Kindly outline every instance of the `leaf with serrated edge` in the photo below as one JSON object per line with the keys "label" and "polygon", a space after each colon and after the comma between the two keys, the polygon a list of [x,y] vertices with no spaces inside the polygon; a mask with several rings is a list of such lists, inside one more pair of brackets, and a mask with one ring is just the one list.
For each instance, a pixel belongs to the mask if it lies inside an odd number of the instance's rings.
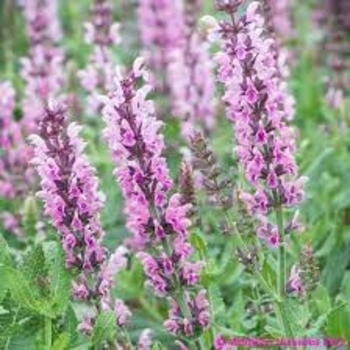
{"label": "leaf with serrated edge", "polygon": [[68,305],[70,294],[70,276],[64,265],[64,260],[63,253],[61,249],[57,243],[53,242],[46,242],[43,246],[46,262],[49,273],[50,281],[51,299],[51,303],[52,307],[57,315],[63,314]]}
{"label": "leaf with serrated edge", "polygon": [[100,314],[97,319],[94,328],[92,338],[93,343],[97,345],[101,344],[105,341],[107,341],[115,338],[117,329],[115,316],[113,312],[107,312]]}

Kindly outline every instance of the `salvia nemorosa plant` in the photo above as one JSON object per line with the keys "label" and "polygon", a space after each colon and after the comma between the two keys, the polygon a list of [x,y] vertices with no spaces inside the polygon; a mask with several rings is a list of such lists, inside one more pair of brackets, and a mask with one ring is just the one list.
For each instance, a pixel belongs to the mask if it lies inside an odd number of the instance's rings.
{"label": "salvia nemorosa plant", "polygon": [[99,95],[104,94],[111,88],[114,68],[113,55],[112,49],[113,45],[119,44],[121,40],[119,33],[119,24],[113,21],[113,11],[112,4],[107,0],[94,0],[91,10],[90,22],[85,23],[85,42],[91,46],[92,51],[90,55],[88,64],[85,69],[79,72],[79,76],[81,84],[88,95],[87,102],[87,113],[93,116],[100,111],[101,105]]}
{"label": "salvia nemorosa plant", "polygon": [[[269,36],[265,26],[259,3],[252,2],[243,15],[239,16],[238,10],[243,2],[238,0],[222,1],[216,2],[218,10],[226,13],[229,19],[221,22],[217,29],[222,50],[216,57],[219,81],[224,84],[225,92],[223,99],[226,105],[228,119],[233,123],[237,146],[236,150],[240,167],[244,173],[247,183],[247,190],[240,193],[240,198],[245,204],[249,213],[257,220],[256,235],[271,248],[278,248],[279,271],[278,276],[278,294],[282,300],[286,293],[286,249],[291,234],[301,227],[293,213],[304,197],[304,188],[305,178],[299,176],[295,156],[295,131],[288,125],[294,114],[293,100],[280,73],[280,67],[276,60],[274,40]],[[290,334],[289,324],[285,324],[285,331]]]}
{"label": "salvia nemorosa plant", "polygon": [[[14,200],[25,197],[32,183],[32,172],[28,165],[30,153],[23,137],[23,132],[20,124],[16,122],[14,117],[16,101],[15,100],[16,94],[12,85],[8,82],[0,82],[0,197],[9,200]],[[4,228],[18,236],[22,236],[18,217],[7,211],[1,214]]]}
{"label": "salvia nemorosa plant", "polygon": [[168,318],[164,323],[165,328],[178,339],[199,335],[209,327],[210,320],[209,307],[205,291],[201,286],[199,280],[203,262],[192,261],[193,250],[189,242],[189,222],[188,215],[191,206],[182,202],[183,197],[177,192],[169,197],[172,185],[166,161],[162,155],[164,148],[164,141],[160,130],[162,123],[156,119],[153,102],[147,99],[147,95],[152,89],[147,80],[148,76],[142,59],[137,59],[131,72],[123,77],[118,70],[114,88],[106,99],[103,111],[103,118],[106,124],[104,134],[116,166],[115,173],[123,194],[125,203],[126,226],[133,235],[129,242],[138,251],[137,256],[142,263],[148,284],[158,297],[168,297],[170,305]]}
{"label": "salvia nemorosa plant", "polygon": [[284,45],[293,38],[293,24],[291,16],[292,13],[293,1],[289,0],[264,0],[263,3],[264,16],[266,20],[267,29],[275,35],[275,39],[279,45]]}
{"label": "salvia nemorosa plant", "polygon": [[[113,47],[120,42],[118,26],[113,20],[111,0],[92,0],[89,22],[85,24],[87,42],[90,46],[86,67],[77,74],[76,49],[72,50],[75,29],[69,26],[71,37],[65,44],[71,63],[71,89],[76,93],[79,81],[88,97],[84,113],[101,117],[105,125],[104,133],[91,129],[86,134],[88,141],[102,136],[110,151],[110,159],[92,141],[93,164],[89,162],[80,125],[69,122],[67,110],[60,98],[67,66],[63,67],[63,53],[57,44],[62,38],[57,15],[58,0],[19,0],[23,5],[29,42],[29,56],[22,61],[22,77],[25,81],[22,104],[11,83],[0,83],[0,227],[0,281],[0,348],[11,348],[28,337],[28,348],[48,349],[85,348],[122,350],[179,349],[183,350],[236,349],[232,342],[248,335],[247,348],[250,340],[283,341],[303,340],[309,336],[325,337],[349,330],[348,304],[344,294],[349,288],[349,278],[340,279],[348,267],[345,236],[337,233],[348,206],[346,188],[340,187],[342,166],[329,172],[326,166],[338,165],[335,158],[315,157],[314,138],[307,135],[302,151],[304,172],[314,177],[320,174],[325,196],[311,195],[323,199],[340,188],[342,192],[319,209],[302,212],[317,225],[304,231],[312,236],[299,238],[297,232],[303,232],[298,209],[305,196],[304,189],[306,178],[301,176],[296,160],[296,132],[290,125],[294,115],[294,101],[286,85],[288,73],[283,48],[292,27],[286,19],[291,1],[277,0],[246,1],[242,0],[216,0],[218,23],[212,16],[198,22],[202,0],[154,0],[124,1],[127,6],[137,6],[145,59],[136,59],[131,70],[114,66]],[[346,17],[347,1],[329,2],[329,24],[338,31],[330,33],[329,52],[346,56],[344,28],[350,27]],[[215,84],[211,65],[217,64],[219,87],[228,120],[213,133]],[[97,165],[105,188],[114,181],[112,174],[101,173],[112,166],[120,191],[105,201],[93,163]],[[169,113],[180,120],[158,120],[153,98],[159,100],[160,105],[166,101]],[[178,124],[187,147],[184,151],[187,161],[179,162],[177,136]],[[343,80],[329,96],[339,105],[347,88]],[[231,150],[229,123],[234,131],[235,157],[220,159],[221,151]],[[38,213],[37,197],[41,200],[43,215],[26,215],[35,223],[28,229],[24,218],[27,211]],[[85,6],[69,1],[63,12],[73,16]],[[336,60],[329,66],[340,74],[345,71],[345,65]],[[124,215],[121,221],[113,215],[121,199]],[[32,185],[33,176],[29,165],[38,172],[40,183]],[[322,286],[316,257],[323,258]],[[204,30],[209,42],[217,40],[210,49],[204,41]],[[330,253],[329,241],[342,252]],[[27,239],[11,239],[8,230]],[[339,213],[331,223],[327,211]],[[175,140],[174,154],[166,147]],[[114,243],[125,237],[124,243],[115,248]],[[75,103],[82,97],[76,94],[70,102]],[[218,52],[211,61],[209,49]],[[305,241],[319,247],[316,253]],[[29,132],[32,149],[25,143]],[[310,79],[305,69],[302,82]],[[108,216],[107,223],[102,220],[102,212]],[[298,77],[293,77],[293,84],[298,87]],[[52,225],[43,223],[45,216]]]}
{"label": "salvia nemorosa plant", "polygon": [[0,167],[1,171],[0,180],[0,193],[1,197],[6,198],[13,199],[22,192],[21,188],[16,186],[16,174],[21,175],[23,171],[23,159],[25,159],[25,155],[21,153],[21,146],[23,143],[22,132],[19,124],[14,120],[15,100],[15,91],[12,85],[8,82],[0,82],[0,153]]}
{"label": "salvia nemorosa plant", "polygon": [[64,54],[61,48],[57,47],[57,42],[60,37],[60,30],[58,25],[56,1],[40,0],[31,0],[23,3],[27,34],[29,43],[29,55],[21,60],[21,75],[25,83],[23,106],[23,124],[28,132],[35,132],[41,115],[50,98],[57,98],[62,92],[62,86],[64,82],[63,66]]}
{"label": "salvia nemorosa plant", "polygon": [[188,141],[190,136],[197,127],[207,131],[212,129],[215,124],[215,86],[213,72],[213,65],[209,55],[209,49],[207,45],[202,39],[197,29],[198,19],[202,6],[202,1],[198,0],[185,0],[183,13],[184,21],[183,39],[180,45],[169,53],[170,59],[168,74],[172,109],[172,113],[181,120],[181,131],[183,136]]}
{"label": "salvia nemorosa plant", "polygon": [[[280,80],[277,63],[274,57],[273,46],[273,40],[265,36],[263,17],[258,13],[259,5],[255,2],[249,6],[245,15],[240,17],[235,16],[241,1],[232,1],[228,2],[218,2],[218,9],[228,13],[233,20],[221,22],[219,30],[223,51],[217,54],[216,60],[219,68],[219,80],[225,85],[225,94],[223,99],[227,106],[227,117],[234,125],[237,144],[237,155],[247,181],[252,190],[242,193],[241,197],[246,204],[250,212],[258,218],[260,223],[257,228],[257,234],[270,246],[285,246],[284,232],[287,226],[282,221],[282,213],[285,208],[295,208],[302,200],[304,196],[303,186],[306,179],[298,176],[298,168],[295,161],[295,132],[288,124],[293,117],[294,111],[292,103],[292,99],[287,90],[285,82]],[[268,215],[275,210],[277,214],[277,224],[272,223]]]}
{"label": "salvia nemorosa plant", "polygon": [[[127,265],[127,249],[121,246],[109,256],[106,248],[102,245],[101,240],[104,234],[100,220],[100,211],[103,206],[103,196],[98,189],[98,180],[95,173],[95,169],[91,166],[83,152],[85,144],[79,135],[81,127],[74,123],[68,125],[64,108],[59,105],[47,105],[39,126],[39,135],[31,135],[31,141],[34,147],[34,157],[32,161],[41,179],[41,190],[37,193],[44,203],[44,213],[51,219],[51,223],[57,231],[64,251],[66,268],[72,271],[74,276],[72,284],[72,295],[79,301],[90,307],[80,324],[79,329],[85,334],[90,335],[97,317],[101,312],[114,311],[116,325],[121,328],[125,326],[132,313],[122,301],[114,298],[111,293],[116,273]],[[115,346],[125,339],[117,339],[109,346]]]}
{"label": "salvia nemorosa plant", "polygon": [[162,0],[140,0],[138,4],[138,16],[139,28],[143,49],[143,54],[151,71],[155,75],[153,83],[159,90],[164,92],[169,89],[169,83],[174,83],[168,81],[167,76],[173,50],[182,46],[184,36],[185,26],[183,14],[183,6],[182,1]]}
{"label": "salvia nemorosa plant", "polygon": [[348,95],[350,79],[348,72],[350,65],[350,41],[349,37],[350,23],[350,3],[345,0],[327,0],[324,5],[322,19],[325,27],[324,38],[324,48],[327,53],[326,63],[330,70],[330,75],[326,81],[326,90],[327,88],[326,100],[329,106],[337,109],[341,108],[344,102],[344,98]]}

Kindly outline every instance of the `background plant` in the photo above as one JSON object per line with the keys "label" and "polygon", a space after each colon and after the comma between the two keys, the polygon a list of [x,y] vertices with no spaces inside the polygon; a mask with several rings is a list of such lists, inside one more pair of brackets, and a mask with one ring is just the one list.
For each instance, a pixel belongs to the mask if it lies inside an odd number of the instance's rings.
{"label": "background plant", "polygon": [[[48,1],[35,0],[18,2],[4,0],[0,5],[1,26],[0,55],[0,187],[11,185],[12,192],[1,191],[0,206],[0,349],[112,349],[116,348],[165,349],[187,348],[220,349],[225,338],[236,337],[280,338],[288,335],[278,313],[280,300],[276,288],[280,276],[275,251],[264,244],[255,234],[259,218],[250,215],[241,195],[249,189],[239,159],[235,153],[237,128],[233,131],[221,99],[225,92],[220,83],[215,86],[216,104],[206,101],[216,120],[210,127],[202,129],[200,115],[197,132],[183,139],[183,119],[173,108],[176,101],[178,110],[197,111],[190,98],[183,101],[168,92],[186,83],[191,88],[191,81],[181,79],[181,70],[188,72],[194,67],[183,67],[182,52],[187,49],[195,58],[198,50],[207,50],[210,65],[214,64],[214,55],[220,50],[216,28],[226,16],[217,10],[221,6],[240,7],[235,18],[246,15],[250,1],[204,1],[201,7],[197,1],[186,0],[187,6],[166,6],[161,28],[145,24],[147,18],[154,19],[152,11],[145,13],[144,5],[150,1],[123,1],[110,7],[107,1]],[[288,70],[280,71],[295,102],[295,116],[292,123],[296,131],[296,162],[299,166],[298,175],[308,177],[305,200],[299,205],[297,213],[287,210],[285,223],[295,224],[297,216],[304,227],[302,233],[286,234],[288,239],[286,248],[288,272],[284,284],[282,310],[293,337],[306,337],[350,339],[349,208],[349,103],[345,80],[348,58],[345,49],[349,43],[347,28],[350,15],[346,6],[339,10],[339,1],[307,1],[296,1],[289,7],[277,7],[274,1],[265,1],[256,13],[266,20],[266,36],[276,39],[278,70],[287,64]],[[171,316],[189,333],[169,332],[163,325],[169,318],[169,300],[154,294],[145,284],[151,276],[144,273],[145,257],[131,246],[124,250],[120,247],[130,241],[128,194],[117,186],[113,170],[122,166],[117,148],[104,145],[101,129],[105,128],[100,107],[93,109],[86,101],[104,104],[99,95],[117,99],[114,67],[119,66],[122,77],[129,77],[134,61],[146,49],[151,76],[146,83],[151,85],[148,100],[154,100],[156,117],[163,122],[157,132],[164,137],[164,147],[155,156],[167,159],[168,177],[174,184],[166,190],[170,197],[179,191],[181,206],[175,199],[164,202],[177,209],[191,202],[186,223],[186,241],[192,248],[191,262],[201,262],[201,271],[191,277],[199,278],[194,289],[187,287],[192,298],[205,289],[207,301],[203,304],[210,317],[204,330],[190,331],[191,322],[185,322],[174,307]],[[94,168],[105,198],[99,209],[101,236],[98,241],[105,254],[105,266],[117,252],[123,257],[118,274],[108,273],[108,297],[116,303],[118,310],[98,310],[86,335],[80,331],[84,316],[96,310],[88,300],[77,301],[71,290],[82,270],[78,265],[67,269],[63,237],[59,227],[51,223],[44,206],[36,195],[42,185],[30,162],[33,150],[28,141],[29,134],[39,134],[38,126],[52,97],[67,105],[67,122],[78,122],[82,127],[80,139],[86,142],[84,153],[71,153]],[[100,67],[97,52],[107,52],[108,64],[104,65],[110,84],[91,84]],[[89,23],[112,37],[100,35],[85,43],[83,23]],[[159,242],[146,249],[150,257],[161,257],[163,251]],[[331,100],[333,86],[342,90],[342,99]],[[111,139],[117,142],[117,130],[107,127]],[[89,283],[101,274],[100,268],[89,275]],[[143,121],[148,128],[154,121],[153,111],[149,111],[152,117]],[[40,64],[43,70],[32,70],[41,56],[45,58]],[[51,25],[41,28],[32,16]],[[177,22],[183,31],[168,32]],[[46,199],[53,200],[58,193],[55,189]],[[234,98],[226,95],[226,102],[237,104]],[[144,40],[153,37],[152,50]],[[91,85],[81,86],[82,75]],[[116,29],[111,23],[120,23],[118,35]],[[193,305],[185,295],[184,304]],[[51,185],[61,187],[57,179]],[[203,47],[192,42],[206,42]],[[272,215],[268,223],[276,224]],[[159,57],[167,58],[160,65]],[[132,162],[129,155],[123,161]],[[134,89],[141,88],[139,80]],[[43,166],[49,162],[43,157]]]}

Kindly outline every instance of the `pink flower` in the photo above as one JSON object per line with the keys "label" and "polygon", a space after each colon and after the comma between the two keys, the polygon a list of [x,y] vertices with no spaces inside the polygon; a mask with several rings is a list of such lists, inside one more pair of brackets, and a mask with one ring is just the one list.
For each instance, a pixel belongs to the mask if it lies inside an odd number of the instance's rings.
{"label": "pink flower", "polygon": [[180,328],[179,324],[174,320],[170,319],[169,319],[164,322],[164,326],[168,331],[170,333],[176,335],[178,331]]}
{"label": "pink flower", "polygon": [[139,338],[139,340],[137,346],[137,350],[150,350],[152,346],[152,332],[150,329],[147,329],[143,330]]}
{"label": "pink flower", "polygon": [[[174,52],[176,53],[177,48],[181,47],[184,35],[184,19],[182,13],[182,3],[170,0],[141,0],[138,4],[138,19],[140,35],[144,50],[144,55],[146,59],[148,66],[157,74],[157,78],[161,79],[168,72],[168,68]],[[162,90],[170,81],[163,82],[158,81],[157,84]]]}
{"label": "pink flower", "polygon": [[84,317],[83,321],[79,324],[78,329],[80,331],[84,334],[87,335],[91,335],[93,330],[92,318],[90,317]]}
{"label": "pink flower", "polygon": [[[153,102],[146,99],[147,95],[151,89],[149,85],[141,85],[148,78],[143,62],[139,59],[134,62],[133,70],[123,78],[118,71],[115,81],[115,87],[104,100],[103,119],[107,125],[104,134],[116,166],[115,173],[124,197],[127,227],[133,235],[130,246],[138,251],[136,255],[143,267],[146,278],[146,285],[150,286],[158,297],[170,296],[174,294],[180,282],[185,290],[189,286],[194,289],[198,283],[201,263],[193,263],[189,261],[192,253],[191,246],[188,241],[188,230],[190,223],[187,217],[189,206],[181,204],[181,196],[176,193],[169,197],[172,185],[166,161],[162,155],[164,147],[163,137],[160,132],[161,123],[155,118]],[[173,307],[169,313],[170,322],[166,321],[164,325],[171,332],[175,334],[179,328],[182,335],[189,331],[192,323],[202,327],[201,323],[197,323],[197,312],[186,327],[183,326],[185,316],[180,312],[178,317],[181,324],[180,328],[171,315],[174,311]],[[129,133],[128,138],[131,142],[125,142],[125,132]],[[189,294],[188,303],[193,303],[192,298]]]}
{"label": "pink flower", "polygon": [[291,292],[300,297],[304,295],[305,291],[301,277],[301,273],[302,273],[301,269],[296,265],[293,265],[291,271],[290,276],[287,283],[287,291]]}
{"label": "pink flower", "polygon": [[275,42],[266,35],[264,20],[259,13],[260,7],[259,2],[253,2],[247,7],[245,15],[238,15],[239,2],[219,2],[219,9],[225,12],[235,21],[221,22],[219,33],[221,37],[220,42],[222,49],[216,58],[219,73],[218,78],[224,84],[225,92],[223,99],[227,107],[227,117],[235,126],[238,158],[246,178],[250,185],[251,190],[241,194],[241,198],[245,203],[249,212],[259,218],[257,233],[260,238],[264,239],[269,246],[275,247],[280,244],[281,238],[274,225],[269,223],[268,217],[273,208],[280,207],[296,207],[304,198],[304,189],[305,179],[298,176],[298,169],[295,159],[295,132],[288,124],[294,113],[293,104],[293,97],[289,94],[284,77],[281,73],[284,64],[283,60],[277,61]]}
{"label": "pink flower", "polygon": [[84,300],[88,299],[90,293],[85,283],[83,283],[77,284],[73,282],[73,286],[72,291],[73,289],[73,294],[77,299]]}
{"label": "pink flower", "polygon": [[64,80],[64,74],[62,76],[64,56],[63,51],[55,45],[60,38],[61,34],[57,10],[57,0],[34,0],[30,1],[24,1],[23,5],[30,48],[28,56],[21,60],[21,75],[25,83],[23,107],[24,117],[23,115],[22,123],[28,133],[36,132],[37,126],[45,107],[48,103],[50,99],[57,99],[60,94]]}
{"label": "pink flower", "polygon": [[122,300],[116,300],[115,303],[114,310],[116,315],[117,325],[120,327],[124,326],[127,323],[131,316],[131,313],[129,309],[124,303]]}
{"label": "pink flower", "polygon": [[81,84],[88,94],[87,101],[87,113],[92,116],[99,112],[102,106],[100,99],[100,95],[105,94],[113,85],[112,78],[113,80],[114,68],[112,46],[120,43],[121,39],[119,33],[119,24],[113,22],[113,12],[112,3],[107,0],[94,1],[91,11],[91,17],[90,22],[84,24],[85,32],[85,40],[87,44],[91,45],[91,52],[88,65],[82,70],[77,73]]}
{"label": "pink flower", "polygon": [[[23,129],[20,122],[15,121],[14,115],[16,94],[14,89],[10,83],[0,81],[0,166],[0,196],[10,200],[21,199],[27,194],[33,184],[33,174],[31,169],[28,165],[30,154],[30,150],[26,143]],[[8,230],[18,236],[20,232],[13,227],[14,230]]]}

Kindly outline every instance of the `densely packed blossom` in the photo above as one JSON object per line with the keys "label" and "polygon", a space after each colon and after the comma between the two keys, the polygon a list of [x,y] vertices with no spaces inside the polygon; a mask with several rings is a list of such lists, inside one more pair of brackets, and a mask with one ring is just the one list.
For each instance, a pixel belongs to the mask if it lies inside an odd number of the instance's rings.
{"label": "densely packed blossom", "polygon": [[206,329],[209,324],[209,317],[208,308],[205,302],[205,292],[201,291],[195,296],[187,290],[194,288],[199,282],[200,271],[204,265],[200,262],[191,262],[192,248],[188,241],[188,228],[190,223],[187,217],[190,206],[182,203],[180,194],[176,193],[167,200],[172,184],[166,162],[162,155],[164,144],[163,138],[159,131],[162,123],[157,120],[154,114],[154,107],[152,101],[146,99],[151,87],[147,84],[138,88],[138,82],[148,78],[142,59],[136,59],[133,69],[125,78],[117,71],[114,90],[105,99],[105,106],[103,110],[103,118],[106,124],[104,134],[116,165],[115,174],[122,190],[125,202],[125,212],[127,219],[127,226],[134,236],[131,242],[135,248],[140,250],[137,255],[143,266],[147,279],[147,283],[154,291],[157,296],[163,297],[167,296],[171,298],[172,307],[165,325],[168,330],[175,335],[182,334],[191,335],[198,329]]}
{"label": "densely packed blossom", "polygon": [[293,25],[291,17],[293,2],[293,0],[264,0],[264,6],[266,10],[267,20],[267,24],[271,26],[270,30],[271,29],[274,33],[279,44],[283,44],[294,36],[293,29]]}
{"label": "densely packed blossom", "polygon": [[243,193],[242,197],[251,213],[257,216],[260,222],[257,229],[258,236],[263,239],[271,246],[278,246],[281,242],[280,233],[274,223],[270,222],[268,215],[274,208],[287,207],[294,207],[300,203],[304,196],[303,187],[306,179],[298,176],[298,168],[295,161],[295,133],[287,123],[294,117],[293,100],[288,93],[285,82],[281,80],[274,52],[274,40],[265,35],[263,18],[259,13],[259,4],[255,2],[251,3],[243,16],[237,18],[236,13],[241,1],[218,1],[218,9],[228,13],[233,20],[220,23],[219,30],[223,51],[218,54],[216,58],[219,68],[219,80],[225,85],[225,94],[223,98],[227,106],[227,116],[234,125],[237,143],[237,154],[246,178],[253,189],[253,193],[247,192]]}
{"label": "densely packed blossom", "polygon": [[89,115],[94,115],[100,110],[101,106],[99,95],[104,94],[112,87],[112,79],[114,70],[114,66],[112,54],[112,46],[120,43],[119,28],[119,24],[112,21],[113,17],[112,4],[107,0],[94,0],[91,12],[91,17],[90,22],[85,23],[85,40],[87,44],[91,45],[92,51],[89,58],[89,62],[86,68],[78,73],[82,85],[88,94],[87,105],[87,111]]}
{"label": "densely packed blossom", "polygon": [[[98,191],[98,183],[94,170],[83,153],[84,144],[79,135],[81,128],[73,123],[67,126],[64,108],[60,106],[47,107],[39,126],[39,135],[31,136],[35,155],[32,161],[41,177],[41,191],[37,194],[44,201],[44,211],[51,219],[53,225],[59,232],[66,255],[66,265],[70,268],[76,268],[86,273],[81,278],[85,278],[106,260],[105,251],[99,242],[103,234],[100,222],[100,211],[103,205],[102,195]],[[85,290],[86,285],[79,289]]]}
{"label": "densely packed blossom", "polygon": [[21,0],[20,2],[23,9],[26,22],[26,29],[28,37],[32,40],[36,40],[41,41],[41,33],[37,29],[35,23],[38,19],[38,10],[40,6],[40,10],[41,14],[40,18],[44,17],[51,19],[46,23],[47,27],[45,30],[48,36],[51,40],[55,42],[59,41],[62,37],[62,30],[61,25],[59,19],[59,0],[52,0],[48,1],[44,0]]}
{"label": "densely packed blossom", "polygon": [[[126,265],[126,249],[121,247],[108,259],[106,249],[100,244],[104,233],[100,221],[100,211],[103,205],[103,196],[98,190],[98,180],[95,174],[95,170],[89,163],[83,152],[85,145],[79,135],[81,127],[74,123],[67,125],[64,108],[59,105],[47,107],[39,126],[39,135],[32,135],[30,139],[34,147],[34,157],[32,162],[41,178],[41,190],[37,193],[44,203],[44,213],[50,218],[53,225],[58,231],[65,254],[66,268],[76,270],[76,277],[73,283],[72,293],[79,300],[92,303],[98,302],[97,312],[101,310],[115,310],[116,316],[116,322],[118,326],[124,325],[130,315],[129,311],[121,301],[112,299],[111,290],[115,273]],[[86,317],[80,326],[81,330],[88,333],[94,322],[93,317]]]}
{"label": "densely packed blossom", "polygon": [[64,82],[63,66],[64,56],[63,51],[55,45],[60,36],[60,32],[57,15],[55,0],[30,0],[23,3],[28,38],[30,47],[28,56],[21,59],[21,75],[25,83],[23,106],[23,123],[29,133],[36,131],[37,124],[44,109],[50,98],[57,98],[62,90],[62,86]]}
{"label": "densely packed blossom", "polygon": [[172,57],[172,52],[182,45],[184,38],[185,24],[183,14],[183,5],[182,1],[164,0],[140,0],[138,6],[138,17],[140,34],[143,47],[143,55],[146,59],[148,65],[151,69],[153,73],[156,73],[157,79],[155,83],[163,90],[170,87],[167,85],[174,83],[174,81],[169,81],[167,77],[169,64]]}
{"label": "densely packed blossom", "polygon": [[[16,122],[14,117],[15,103],[15,90],[9,82],[0,82],[0,197],[12,200],[23,198],[27,193],[33,181],[32,172],[28,164],[30,153],[24,139],[20,123]],[[19,217],[9,212],[2,212],[1,218],[4,228],[18,236],[22,235],[20,227]]]}
{"label": "densely packed blossom", "polygon": [[211,130],[215,124],[214,112],[215,102],[214,98],[215,92],[215,87],[212,61],[209,56],[208,47],[206,43],[202,41],[201,37],[196,29],[198,16],[202,5],[201,1],[186,1],[184,16],[186,25],[184,30],[182,44],[172,49],[169,53],[168,79],[171,96],[172,113],[181,120],[181,127],[183,136],[188,140],[196,127],[200,126],[206,130]]}
{"label": "densely packed blossom", "polygon": [[349,93],[349,89],[350,77],[348,72],[350,65],[350,43],[348,38],[348,34],[350,29],[350,3],[345,0],[329,0],[325,2],[323,9],[324,39],[324,43],[327,54],[326,64],[330,69],[330,74],[326,80],[326,86],[327,90],[326,97],[326,101],[330,107],[338,109],[342,107],[345,98]]}

